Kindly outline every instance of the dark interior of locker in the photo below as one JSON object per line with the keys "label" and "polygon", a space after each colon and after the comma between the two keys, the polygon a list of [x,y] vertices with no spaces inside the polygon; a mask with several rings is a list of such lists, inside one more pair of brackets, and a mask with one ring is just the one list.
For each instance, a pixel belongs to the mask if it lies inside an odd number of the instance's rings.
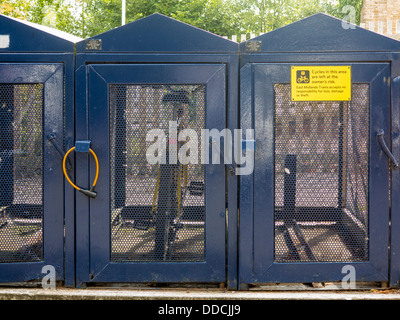
{"label": "dark interior of locker", "polygon": [[0,84],[0,179],[1,183],[0,192],[0,240],[0,263],[25,262],[43,260],[43,241],[42,237],[43,215],[43,84]]}
{"label": "dark interior of locker", "polygon": [[[124,85],[109,85],[110,126],[111,190],[111,261],[116,262],[159,262],[165,261],[194,262],[205,261],[205,217],[204,166],[200,164],[182,164],[178,161],[173,162],[169,146],[175,143],[178,151],[182,143],[168,136],[170,122],[176,123],[177,135],[184,129],[193,129],[200,135],[200,130],[205,127],[205,85]],[[166,148],[165,163],[149,164],[146,158],[146,150],[150,143],[146,139],[146,132],[151,129],[161,129],[166,135]]]}
{"label": "dark interior of locker", "polygon": [[275,262],[354,262],[367,261],[369,244],[368,237],[368,191],[369,165],[368,161],[369,143],[369,86],[365,84],[352,84],[352,100],[348,102],[336,101],[314,101],[294,102],[290,100],[291,84],[275,84],[275,248]]}

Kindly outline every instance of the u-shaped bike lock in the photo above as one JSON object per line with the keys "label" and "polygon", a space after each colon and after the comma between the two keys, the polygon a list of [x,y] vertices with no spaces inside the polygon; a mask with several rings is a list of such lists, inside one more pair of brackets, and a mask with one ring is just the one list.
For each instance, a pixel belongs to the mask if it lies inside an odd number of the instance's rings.
{"label": "u-shaped bike lock", "polygon": [[68,156],[71,152],[76,150],[76,147],[73,147],[67,151],[63,159],[63,171],[66,178],[69,183],[77,190],[89,197],[94,198],[98,195],[97,194],[94,190],[96,184],[98,179],[99,171],[99,166],[98,159],[94,151],[90,148],[88,148],[88,152],[92,155],[95,161],[96,165],[96,172],[94,180],[92,185],[90,189],[84,189],[74,184],[70,179],[67,173],[66,166],[66,161]]}

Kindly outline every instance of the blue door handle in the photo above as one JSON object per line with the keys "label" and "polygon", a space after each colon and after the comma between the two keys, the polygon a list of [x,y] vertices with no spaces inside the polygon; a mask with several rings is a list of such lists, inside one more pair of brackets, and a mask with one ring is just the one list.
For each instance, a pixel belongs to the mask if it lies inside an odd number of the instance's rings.
{"label": "blue door handle", "polygon": [[227,163],[229,162],[225,157],[224,153],[213,140],[211,136],[208,143],[211,145],[215,144],[214,145],[218,150],[220,154],[221,159],[223,160],[225,165],[227,166],[228,170],[228,171],[231,175],[235,175],[235,171],[236,165],[231,163]]}
{"label": "blue door handle", "polygon": [[[65,154],[64,150],[61,147],[57,142],[56,140],[57,136],[55,133],[52,133],[47,136],[48,141],[52,143],[52,144],[59,154],[60,154],[61,158],[64,158]],[[69,172],[72,168],[72,164],[70,160],[68,158],[66,168]]]}
{"label": "blue door handle", "polygon": [[396,159],[387,146],[385,141],[384,138],[384,131],[383,129],[379,129],[377,132],[377,137],[381,147],[384,152],[392,162],[394,168],[397,168],[399,165],[398,161]]}

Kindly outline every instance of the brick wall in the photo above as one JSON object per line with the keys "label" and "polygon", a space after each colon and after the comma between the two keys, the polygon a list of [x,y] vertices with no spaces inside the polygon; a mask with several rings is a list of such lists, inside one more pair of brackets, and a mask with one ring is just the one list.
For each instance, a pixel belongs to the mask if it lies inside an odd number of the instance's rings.
{"label": "brick wall", "polygon": [[400,0],[363,0],[363,6],[361,11],[360,24],[361,26],[373,31],[398,39],[400,39]]}

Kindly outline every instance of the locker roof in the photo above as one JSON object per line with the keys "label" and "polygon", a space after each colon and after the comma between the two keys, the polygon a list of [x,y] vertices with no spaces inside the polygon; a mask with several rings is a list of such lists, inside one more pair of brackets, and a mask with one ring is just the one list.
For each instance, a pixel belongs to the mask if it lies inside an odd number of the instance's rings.
{"label": "locker roof", "polygon": [[318,13],[311,16],[254,38],[240,44],[241,52],[249,52],[253,53],[260,52],[280,52],[284,53],[297,52],[329,52],[382,51],[400,51],[400,41],[398,41],[354,25],[350,28],[345,28],[348,24],[343,27],[342,20],[323,13]]}
{"label": "locker roof", "polygon": [[0,14],[0,52],[74,52],[74,44],[82,39],[62,31],[30,22],[3,15]]}
{"label": "locker roof", "polygon": [[156,13],[125,25],[84,40],[77,44],[77,52],[180,52],[208,52],[212,53],[227,52],[238,52],[238,44],[214,34],[166,16]]}

